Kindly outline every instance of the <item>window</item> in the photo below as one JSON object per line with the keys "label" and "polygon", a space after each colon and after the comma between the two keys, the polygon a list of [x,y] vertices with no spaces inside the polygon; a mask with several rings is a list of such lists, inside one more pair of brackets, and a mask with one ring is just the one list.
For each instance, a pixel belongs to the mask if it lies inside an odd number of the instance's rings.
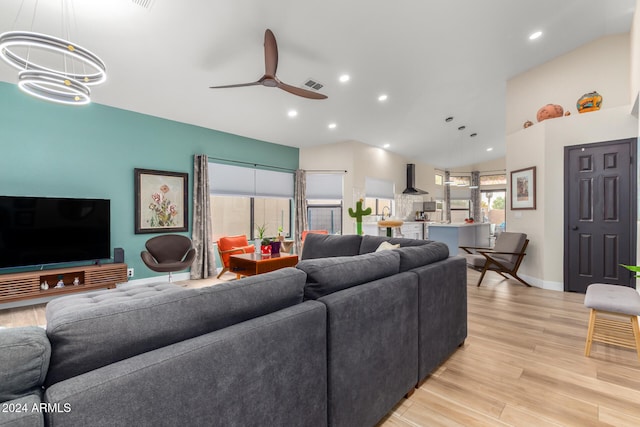
{"label": "window", "polygon": [[306,186],[307,208],[307,225],[309,230],[326,230],[331,234],[342,234],[343,196],[343,174],[339,173],[307,173]]}
{"label": "window", "polygon": [[495,190],[493,191],[481,190],[481,209],[483,218],[483,222],[489,222],[492,226],[492,231],[505,231],[506,227],[506,209],[505,211],[506,203],[506,190]]}
{"label": "window", "polygon": [[484,175],[480,176],[480,185],[482,186],[495,185],[505,185],[505,187],[507,183],[506,174],[498,174],[494,175]]}
{"label": "window", "polygon": [[435,174],[435,184],[438,185],[443,185],[444,183],[444,179],[443,175],[439,174]]}
{"label": "window", "polygon": [[266,225],[266,237],[275,237],[281,227],[285,236],[291,236],[293,185],[293,173],[258,169],[227,164],[209,163],[211,209],[213,226],[213,241],[222,236],[237,235],[246,235],[249,240],[256,239],[256,226]]}
{"label": "window", "polygon": [[365,197],[363,209],[371,208],[372,212],[372,215],[381,215],[390,216],[393,214],[394,200],[394,182],[375,178],[365,177]]}
{"label": "window", "polygon": [[329,234],[342,234],[342,200],[307,200],[307,219],[308,229],[313,230],[327,230]]}
{"label": "window", "polygon": [[451,223],[461,223],[470,216],[470,206],[471,208],[470,200],[466,199],[462,200],[450,200],[451,216]]}
{"label": "window", "polygon": [[451,176],[450,179],[452,183],[451,185],[460,186],[470,186],[470,176]]}

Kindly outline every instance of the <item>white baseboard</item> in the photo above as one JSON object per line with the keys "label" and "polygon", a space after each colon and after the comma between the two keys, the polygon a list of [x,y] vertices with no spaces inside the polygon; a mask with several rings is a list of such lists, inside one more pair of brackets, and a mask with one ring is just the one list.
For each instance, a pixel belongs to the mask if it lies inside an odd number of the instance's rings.
{"label": "white baseboard", "polygon": [[[129,280],[127,283],[118,284],[117,286],[122,285],[143,285],[157,283],[169,282],[169,275],[156,276],[142,279]],[[181,273],[172,273],[172,282],[182,281],[190,279],[190,272],[185,272]]]}
{"label": "white baseboard", "polygon": [[559,282],[547,281],[537,278],[523,274],[519,274],[522,278],[532,286],[544,289],[557,291],[564,292],[564,286],[563,282]]}

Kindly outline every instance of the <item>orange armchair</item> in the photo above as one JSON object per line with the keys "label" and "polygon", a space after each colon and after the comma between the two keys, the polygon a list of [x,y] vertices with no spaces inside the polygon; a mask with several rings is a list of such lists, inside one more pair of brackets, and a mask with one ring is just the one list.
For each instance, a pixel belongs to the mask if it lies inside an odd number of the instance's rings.
{"label": "orange armchair", "polygon": [[305,239],[307,235],[308,234],[322,234],[326,235],[328,234],[328,230],[303,230],[301,236],[301,240],[303,243]]}
{"label": "orange armchair", "polygon": [[220,278],[226,271],[229,271],[229,262],[230,256],[234,254],[251,253],[255,251],[254,245],[249,245],[246,235],[238,235],[234,236],[221,237],[217,242],[217,246],[220,257],[223,264],[223,268],[216,278]]}

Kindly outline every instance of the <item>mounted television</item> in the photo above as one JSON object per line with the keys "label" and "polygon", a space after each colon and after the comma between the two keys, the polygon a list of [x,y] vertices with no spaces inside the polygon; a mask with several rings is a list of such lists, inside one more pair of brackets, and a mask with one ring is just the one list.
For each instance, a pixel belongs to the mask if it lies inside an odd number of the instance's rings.
{"label": "mounted television", "polygon": [[110,200],[96,199],[34,197],[11,196],[0,196],[0,268],[18,267],[91,260],[110,258],[111,249],[110,240]]}

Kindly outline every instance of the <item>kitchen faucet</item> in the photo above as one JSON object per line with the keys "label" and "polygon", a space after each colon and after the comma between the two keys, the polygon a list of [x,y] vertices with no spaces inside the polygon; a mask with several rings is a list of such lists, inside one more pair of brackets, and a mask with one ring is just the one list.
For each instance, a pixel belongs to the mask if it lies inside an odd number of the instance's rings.
{"label": "kitchen faucet", "polygon": [[382,210],[382,220],[386,219],[385,218],[385,209],[387,209],[388,213],[387,219],[389,216],[390,218],[390,210],[389,206],[384,206]]}

